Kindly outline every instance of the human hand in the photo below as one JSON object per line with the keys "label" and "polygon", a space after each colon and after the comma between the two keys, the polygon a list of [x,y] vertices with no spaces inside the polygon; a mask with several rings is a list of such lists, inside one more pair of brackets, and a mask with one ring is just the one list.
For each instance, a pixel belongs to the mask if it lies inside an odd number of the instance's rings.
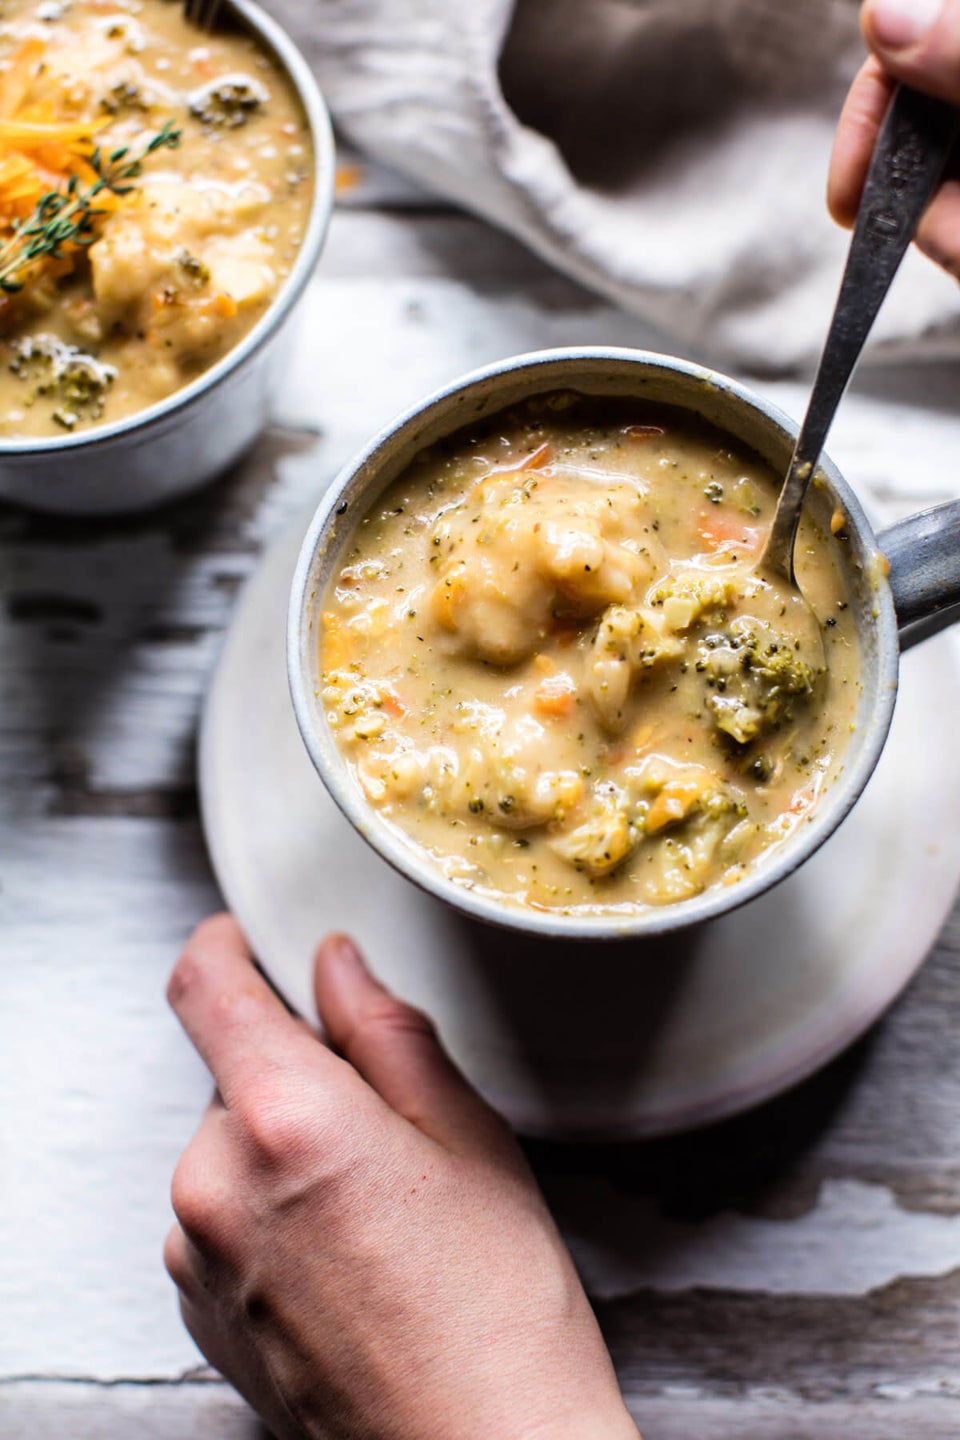
{"label": "human hand", "polygon": [[390,996],[369,973],[354,946],[343,937],[327,937],[316,958],[316,999],[332,1049],[285,1009],[256,970],[236,922],[221,915],[198,927],[170,977],[169,1000],[216,1080],[217,1092],[176,1170],[171,1194],[178,1221],[167,1238],[164,1261],[179,1290],[184,1321],[200,1348],[284,1440],[632,1440],[637,1440],[592,1311],[527,1164],[505,1124],[470,1087],[443,1052],[425,1018]]}
{"label": "human hand", "polygon": [[[960,0],[879,0],[865,0],[860,17],[865,40],[873,52],[854,80],[842,112],[834,144],[828,184],[828,206],[835,220],[848,228],[854,222],[872,152],[892,90],[901,81],[960,107]],[[925,253],[956,278],[960,279],[960,181],[956,156],[919,226],[915,242]]]}

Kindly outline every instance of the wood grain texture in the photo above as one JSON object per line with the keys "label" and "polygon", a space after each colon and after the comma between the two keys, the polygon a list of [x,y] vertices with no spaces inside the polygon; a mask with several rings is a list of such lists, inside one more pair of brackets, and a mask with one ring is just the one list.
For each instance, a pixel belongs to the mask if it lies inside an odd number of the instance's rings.
{"label": "wood grain texture", "polygon": [[[189,927],[218,903],[195,808],[194,732],[203,692],[238,591],[267,543],[314,496],[355,447],[400,408],[460,371],[510,352],[561,342],[657,343],[659,338],[564,280],[477,222],[423,208],[339,213],[308,302],[296,370],[275,428],[230,478],[166,511],[116,522],[58,522],[0,505],[0,1096],[0,1438],[253,1440],[261,1432],[226,1386],[195,1375],[198,1362],[159,1262],[171,1169],[205,1102],[210,1082],[162,1003],[166,974]],[[928,961],[892,1012],[852,1050],[789,1095],[714,1129],[647,1145],[528,1148],[590,1286],[623,1383],[647,1440],[954,1438],[960,1431],[960,916],[955,911]],[[955,489],[957,370],[867,375],[842,411],[832,448],[851,477],[891,516]],[[772,387],[789,410],[802,408],[803,383]]]}
{"label": "wood grain texture", "polygon": [[[773,1386],[714,1394],[695,1386],[676,1384],[628,1395],[630,1408],[646,1440],[807,1440],[905,1440],[951,1440],[957,1434],[957,1411],[950,1398],[935,1394],[912,1397],[896,1393],[852,1404],[821,1399],[808,1401]],[[146,1383],[103,1386],[31,1381],[0,1385],[0,1440],[63,1440],[103,1440],[115,1436],[139,1440],[268,1440],[267,1432],[228,1386],[215,1382]]]}
{"label": "wood grain texture", "polygon": [[267,1433],[237,1395],[222,1382],[145,1383],[108,1386],[31,1381],[5,1385],[0,1381],[0,1440],[60,1440],[67,1434],[74,1440],[104,1440],[115,1435],[137,1440],[267,1440]]}

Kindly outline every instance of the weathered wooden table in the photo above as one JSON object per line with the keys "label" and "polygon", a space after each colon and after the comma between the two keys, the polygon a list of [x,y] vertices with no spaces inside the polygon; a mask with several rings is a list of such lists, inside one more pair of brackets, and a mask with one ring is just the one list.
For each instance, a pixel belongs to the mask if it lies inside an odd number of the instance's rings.
{"label": "weathered wooden table", "polygon": [[[361,186],[337,215],[311,298],[298,368],[276,426],[240,470],[197,497],[141,519],[81,525],[0,507],[0,1429],[1,1440],[235,1440],[260,1433],[242,1403],[200,1360],[182,1327],[160,1259],[170,1173],[207,1096],[208,1078],[163,1004],[164,981],[188,929],[219,904],[198,821],[193,743],[199,704],[238,590],[267,542],[309,501],[352,449],[405,402],[480,361],[540,345],[582,341],[663,344],[642,326],[583,293],[476,221]],[[804,1440],[960,1436],[960,910],[898,1005],[860,1044],[791,1094],[711,1131],[659,1142],[611,1147],[531,1146],[534,1164],[587,1272],[629,1402],[648,1440]],[[863,382],[831,449],[850,475],[896,510],[951,493],[960,446],[955,369],[891,373]],[[800,410],[804,386],[777,386],[788,409]]]}

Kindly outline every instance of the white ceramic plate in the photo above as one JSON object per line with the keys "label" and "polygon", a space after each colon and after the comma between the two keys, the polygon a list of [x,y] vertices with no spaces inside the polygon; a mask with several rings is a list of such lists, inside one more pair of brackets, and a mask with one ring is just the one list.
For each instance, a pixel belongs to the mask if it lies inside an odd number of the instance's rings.
{"label": "white ceramic plate", "polygon": [[317,940],[331,927],[353,932],[386,984],[433,1015],[449,1048],[472,1080],[520,1131],[559,1138],[626,1138],[661,1134],[716,1120],[766,1099],[814,1071],[858,1036],[892,1001],[927,954],[952,904],[960,871],[960,761],[955,736],[960,686],[952,643],[942,637],[905,656],[898,709],[881,763],[853,814],[815,857],[775,890],[720,921],[652,942],[601,945],[537,942],[467,921],[399,877],[357,836],[329,798],[306,753],[294,721],[285,672],[284,635],[289,587],[305,519],[269,552],[241,598],[208,696],[200,732],[200,789],[207,840],[223,893],[248,934],[266,973],[293,1006],[312,1018],[311,955]]}

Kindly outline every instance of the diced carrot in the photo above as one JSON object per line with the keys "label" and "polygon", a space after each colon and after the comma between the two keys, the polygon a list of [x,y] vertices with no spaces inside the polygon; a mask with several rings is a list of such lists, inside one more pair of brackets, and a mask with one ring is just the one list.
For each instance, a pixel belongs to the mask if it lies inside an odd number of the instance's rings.
{"label": "diced carrot", "polygon": [[542,716],[559,718],[568,715],[571,711],[576,693],[576,687],[571,677],[563,673],[545,676],[534,693],[533,705],[536,712]]}
{"label": "diced carrot", "polygon": [[801,816],[811,809],[815,800],[815,794],[809,790],[803,790],[795,793],[787,809],[788,813],[798,816]]}
{"label": "diced carrot", "polygon": [[736,516],[702,512],[698,519],[697,532],[700,538],[709,549],[716,551],[729,551],[739,554],[753,554],[759,551],[763,534],[762,529],[745,525]]}
{"label": "diced carrot", "polygon": [[394,690],[383,686],[381,691],[382,697],[382,709],[398,720],[408,714],[408,707]]}
{"label": "diced carrot", "polygon": [[551,444],[547,440],[527,456],[516,468],[518,472],[541,468],[551,462],[553,452]]}
{"label": "diced carrot", "polygon": [[565,649],[570,647],[578,637],[579,629],[572,620],[562,618],[554,621],[550,628],[550,633],[555,637],[560,648]]}

